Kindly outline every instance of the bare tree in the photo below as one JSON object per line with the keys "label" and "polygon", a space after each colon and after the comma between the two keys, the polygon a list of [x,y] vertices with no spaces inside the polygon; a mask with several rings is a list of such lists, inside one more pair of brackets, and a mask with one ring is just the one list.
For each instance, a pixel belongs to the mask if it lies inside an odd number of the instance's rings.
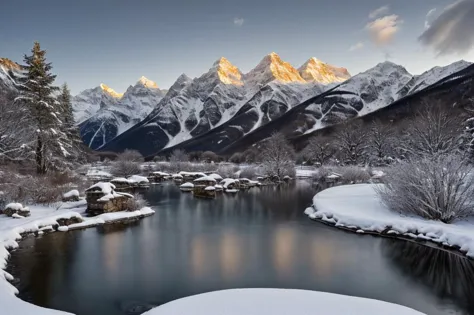
{"label": "bare tree", "polygon": [[171,172],[172,171],[176,172],[182,170],[183,166],[190,160],[189,155],[183,150],[179,149],[175,149],[171,154],[169,158]]}
{"label": "bare tree", "polygon": [[240,152],[235,152],[229,159],[229,161],[236,164],[239,164],[245,161],[245,159],[244,154]]}
{"label": "bare tree", "polygon": [[304,148],[303,154],[306,160],[317,164],[322,165],[326,164],[334,155],[336,151],[336,149],[331,141],[331,139],[327,137],[313,137],[309,142],[305,149]]}
{"label": "bare tree", "polygon": [[383,188],[377,190],[383,202],[392,210],[404,214],[413,214],[430,219],[449,223],[456,219],[474,214],[474,179],[472,175],[472,167],[466,164],[459,156],[449,155],[440,155],[436,157],[424,156],[415,160],[405,161],[395,165],[388,170]]}
{"label": "bare tree", "polygon": [[280,179],[286,175],[293,175],[295,171],[295,163],[294,159],[295,157],[295,153],[293,148],[288,142],[285,137],[282,133],[274,133],[271,137],[265,140],[261,154],[261,158],[263,163],[265,173],[270,176],[276,176]]}
{"label": "bare tree", "polygon": [[388,123],[384,123],[377,120],[372,123],[368,136],[368,149],[372,164],[376,164],[379,165],[384,164],[388,164],[390,159],[394,156],[394,148],[396,144],[396,140],[394,128]]}
{"label": "bare tree", "polygon": [[458,141],[462,132],[462,121],[460,116],[452,113],[452,109],[444,107],[440,104],[435,104],[432,106],[425,106],[419,113],[406,132],[400,146],[408,157],[425,156],[433,156],[450,154],[458,149]]}
{"label": "bare tree", "polygon": [[336,142],[339,148],[339,152],[341,160],[344,164],[355,165],[367,162],[366,161],[367,145],[368,131],[362,125],[361,121],[355,121],[353,122],[344,124],[339,126],[340,129],[336,132]]}

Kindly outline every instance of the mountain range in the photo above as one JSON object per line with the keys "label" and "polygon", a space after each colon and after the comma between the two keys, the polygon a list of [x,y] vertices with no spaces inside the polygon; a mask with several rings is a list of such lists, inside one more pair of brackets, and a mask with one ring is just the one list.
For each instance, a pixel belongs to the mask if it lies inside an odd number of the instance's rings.
{"label": "mountain range", "polygon": [[[73,98],[74,115],[81,131],[82,138],[87,145],[96,150],[121,152],[126,149],[137,149],[145,156],[152,156],[159,153],[167,153],[176,148],[194,151],[210,150],[215,152],[226,153],[244,149],[267,137],[270,132],[282,131],[292,139],[302,139],[320,130],[324,130],[345,120],[360,117],[370,117],[415,95],[441,87],[449,78],[470,75],[466,69],[474,68],[469,62],[459,61],[444,67],[436,67],[420,75],[413,76],[402,66],[389,62],[383,62],[366,71],[351,77],[346,69],[329,65],[315,58],[311,58],[300,67],[295,68],[283,60],[274,52],[263,58],[259,64],[247,73],[243,73],[225,58],[218,59],[206,73],[194,79],[182,74],[168,90],[160,89],[154,82],[143,77],[121,94],[104,84],[82,92]],[[21,68],[15,63],[0,57],[0,89],[14,89],[16,76]]]}

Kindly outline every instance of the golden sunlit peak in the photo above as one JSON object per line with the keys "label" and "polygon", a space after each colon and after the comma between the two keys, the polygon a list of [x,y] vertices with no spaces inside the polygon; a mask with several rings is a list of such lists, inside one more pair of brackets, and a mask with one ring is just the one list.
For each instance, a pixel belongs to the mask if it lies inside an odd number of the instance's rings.
{"label": "golden sunlit peak", "polygon": [[157,84],[155,82],[148,79],[144,76],[142,76],[139,80],[138,82],[142,84],[144,86],[148,88],[158,88]]}
{"label": "golden sunlit peak", "polygon": [[101,89],[110,95],[115,98],[122,98],[123,94],[124,93],[118,93],[114,90],[108,86],[102,83],[101,82],[100,87]]}
{"label": "golden sunlit peak", "polygon": [[333,83],[342,82],[350,78],[351,77],[347,69],[343,68],[335,67],[331,65],[327,64],[316,58],[312,57],[302,66],[298,69],[300,74],[302,78],[309,82],[316,82],[324,84],[329,84]]}
{"label": "golden sunlit peak", "polygon": [[241,72],[238,68],[231,64],[229,60],[224,57],[220,57],[214,64],[214,69],[215,67],[220,81],[225,84],[239,85],[239,86],[243,85]]}
{"label": "golden sunlit peak", "polygon": [[0,58],[0,65],[6,67],[8,69],[14,69],[18,70],[22,67],[20,65],[7,58]]}

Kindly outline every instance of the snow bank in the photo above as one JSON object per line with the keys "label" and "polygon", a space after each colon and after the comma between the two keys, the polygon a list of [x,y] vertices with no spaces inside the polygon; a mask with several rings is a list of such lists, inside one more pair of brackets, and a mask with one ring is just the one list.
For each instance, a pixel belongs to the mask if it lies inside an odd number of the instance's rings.
{"label": "snow bank", "polygon": [[465,220],[461,220],[448,224],[411,216],[406,216],[390,211],[386,206],[382,204],[374,189],[379,185],[373,184],[361,184],[357,185],[339,186],[322,191],[313,198],[313,207],[308,208],[304,211],[310,218],[323,221],[338,227],[343,227],[360,233],[371,232],[412,238],[422,241],[430,241],[444,246],[457,248],[468,256],[474,259],[474,217]]}
{"label": "snow bank", "polygon": [[68,192],[64,194],[63,193],[63,198],[67,198],[78,197],[80,196],[80,194],[78,190],[72,190]]}
{"label": "snow bank", "polygon": [[57,229],[60,231],[65,232],[69,230],[83,228],[123,220],[147,216],[153,214],[155,211],[147,207],[138,211],[130,212],[122,212],[103,214],[96,217],[85,217],[86,204],[85,199],[77,202],[65,203],[58,209],[52,207],[34,206],[30,207],[31,212],[31,216],[20,220],[11,218],[4,216],[0,216],[0,314],[11,315],[61,315],[72,314],[64,312],[43,308],[26,302],[16,297],[18,293],[17,289],[7,281],[14,279],[11,275],[5,271],[9,254],[9,249],[18,247],[17,241],[21,238],[23,233],[36,233],[41,234],[48,230],[53,231],[53,225],[57,225],[59,219],[70,219],[74,217],[83,219],[83,222],[66,226],[62,226]]}
{"label": "snow bank", "polygon": [[129,183],[134,183],[138,184],[145,183],[149,183],[149,182],[148,178],[143,176],[137,175],[133,175],[128,178]]}
{"label": "snow bank", "polygon": [[363,315],[372,314],[395,315],[419,315],[424,314],[412,309],[394,304],[375,300],[313,291],[281,289],[234,289],[201,294],[176,300],[144,313],[143,315],[186,315],[190,314],[197,315],[260,315],[264,314],[279,315],[302,315],[313,314],[336,315]]}
{"label": "snow bank", "polygon": [[223,179],[222,176],[221,176],[218,174],[214,173],[207,176],[211,177],[217,181],[221,181]]}
{"label": "snow bank", "polygon": [[113,193],[113,192],[116,187],[116,186],[111,183],[107,182],[100,182],[98,183],[97,183],[88,188],[86,191],[93,191],[95,190],[100,191],[104,194],[109,194]]}
{"label": "snow bank", "polygon": [[206,176],[204,176],[199,178],[193,181],[196,182],[212,182],[216,183],[216,179],[212,178],[214,177]]}
{"label": "snow bank", "polygon": [[16,210],[18,211],[23,209],[23,205],[20,203],[10,203],[5,206],[5,209],[9,209]]}
{"label": "snow bank", "polygon": [[181,185],[180,184],[180,188],[194,188],[194,184],[189,182],[187,182]]}

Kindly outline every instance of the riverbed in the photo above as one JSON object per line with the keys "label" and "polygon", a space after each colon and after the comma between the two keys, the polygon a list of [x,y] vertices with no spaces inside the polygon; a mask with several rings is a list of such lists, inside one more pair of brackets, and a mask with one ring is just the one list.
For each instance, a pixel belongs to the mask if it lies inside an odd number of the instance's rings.
{"label": "riverbed", "polygon": [[209,291],[236,288],[293,288],[328,292],[377,299],[407,306],[428,314],[469,314],[474,312],[474,263],[466,258],[442,250],[404,241],[350,233],[311,221],[303,212],[319,188],[306,181],[297,181],[286,186],[255,188],[233,195],[220,195],[214,200],[198,200],[188,193],[183,193],[173,184],[156,185],[143,194],[156,212],[154,216],[129,224],[107,225],[89,229],[27,238],[21,241],[20,247],[12,252],[8,270],[15,277],[14,284],[20,291],[20,298],[41,306],[67,311],[80,315],[134,315],[175,299]]}

